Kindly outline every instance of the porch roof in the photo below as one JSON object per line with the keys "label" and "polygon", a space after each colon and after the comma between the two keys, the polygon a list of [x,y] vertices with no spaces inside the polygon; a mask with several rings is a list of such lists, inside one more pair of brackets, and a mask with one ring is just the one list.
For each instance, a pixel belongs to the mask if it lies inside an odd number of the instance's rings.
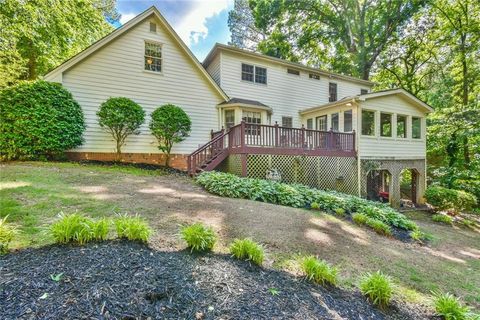
{"label": "porch roof", "polygon": [[264,110],[269,111],[267,112],[272,113],[273,109],[268,106],[258,101],[239,98],[232,98],[229,100],[221,103],[216,106],[219,107],[233,107],[237,106],[242,107],[247,107]]}

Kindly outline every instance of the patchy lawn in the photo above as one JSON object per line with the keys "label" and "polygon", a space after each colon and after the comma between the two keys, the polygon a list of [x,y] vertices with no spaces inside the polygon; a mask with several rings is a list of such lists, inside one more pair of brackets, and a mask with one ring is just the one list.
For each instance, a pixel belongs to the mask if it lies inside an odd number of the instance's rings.
{"label": "patchy lawn", "polygon": [[429,245],[406,244],[396,240],[380,236],[369,230],[325,214],[315,214],[310,211],[245,200],[222,198],[208,194],[185,176],[157,171],[121,167],[111,168],[102,166],[67,163],[13,163],[1,165],[0,198],[0,216],[9,215],[9,219],[19,226],[22,232],[13,244],[14,248],[50,244],[52,240],[45,231],[45,227],[61,212],[68,213],[79,212],[93,217],[112,216],[117,213],[137,213],[148,219],[155,232],[150,242],[152,247],[168,252],[184,248],[178,236],[178,224],[200,221],[213,226],[220,233],[220,240],[214,251],[225,253],[228,242],[237,237],[250,237],[266,245],[268,264],[295,272],[292,261],[299,254],[314,254],[340,267],[341,287],[354,287],[362,273],[380,269],[395,278],[400,288],[400,298],[410,302],[425,303],[431,291],[438,290],[447,291],[458,295],[470,306],[480,309],[480,231],[453,227],[432,222],[429,214],[419,212],[408,214],[422,229],[434,237]]}

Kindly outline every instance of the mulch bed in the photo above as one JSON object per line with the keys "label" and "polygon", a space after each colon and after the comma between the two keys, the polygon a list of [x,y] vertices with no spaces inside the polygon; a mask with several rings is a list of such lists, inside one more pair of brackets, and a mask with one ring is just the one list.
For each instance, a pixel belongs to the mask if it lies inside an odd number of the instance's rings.
{"label": "mulch bed", "polygon": [[[395,305],[385,312],[380,311],[365,300],[359,293],[333,288],[326,289],[280,271],[268,270],[251,265],[247,262],[237,261],[228,256],[211,254],[201,255],[192,255],[187,252],[159,252],[137,243],[118,241],[110,241],[86,246],[50,246],[37,249],[27,249],[0,257],[0,314],[2,319],[168,319],[389,319],[421,319],[425,316]],[[51,275],[63,274],[59,282],[53,281]],[[271,292],[273,288],[279,292],[275,295]]]}

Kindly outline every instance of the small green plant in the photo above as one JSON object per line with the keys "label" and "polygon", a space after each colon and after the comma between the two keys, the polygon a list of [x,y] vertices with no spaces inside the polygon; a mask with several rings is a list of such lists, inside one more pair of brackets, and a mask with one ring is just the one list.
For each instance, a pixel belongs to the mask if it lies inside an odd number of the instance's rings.
{"label": "small green plant", "polygon": [[275,296],[279,294],[280,292],[278,289],[274,288],[269,288],[268,291],[272,296]]}
{"label": "small green plant", "polygon": [[468,228],[474,228],[476,226],[476,222],[472,220],[468,219],[467,220],[466,218],[461,221],[462,225],[463,225]]}
{"label": "small green plant", "polygon": [[80,244],[84,244],[91,241],[99,241],[106,240],[109,229],[109,222],[107,219],[103,219],[96,221],[78,214],[73,214],[69,215],[59,214],[60,219],[50,226],[50,231],[56,243],[63,243],[76,242]]}
{"label": "small green plant", "polygon": [[368,297],[370,301],[376,305],[380,306],[382,308],[386,307],[389,303],[393,294],[393,284],[391,278],[379,271],[367,274],[363,277],[360,283],[360,289],[363,294]]}
{"label": "small green plant", "polygon": [[318,210],[320,209],[320,205],[316,202],[312,202],[310,206],[312,208],[310,209]]}
{"label": "small green plant", "polygon": [[443,214],[436,214],[432,216],[432,219],[433,221],[447,224],[453,224],[453,218],[450,216]]}
{"label": "small green plant", "polygon": [[248,239],[235,239],[230,246],[230,253],[236,258],[242,260],[246,260],[251,261],[258,265],[262,265],[264,258],[264,251],[261,245],[257,243],[252,240],[247,238]]}
{"label": "small green plant", "polygon": [[50,276],[51,280],[55,282],[59,282],[62,278],[63,277],[63,273],[58,273],[60,274],[50,274]]}
{"label": "small green plant", "polygon": [[0,218],[0,254],[4,254],[8,253],[9,249],[10,242],[12,241],[14,237],[17,229],[10,225],[6,222],[8,216],[7,216],[3,218]]}
{"label": "small green plant", "polygon": [[455,297],[448,293],[443,294],[436,294],[434,302],[436,312],[446,320],[460,320],[469,319],[469,308],[461,305],[460,301]]}
{"label": "small green plant", "polygon": [[345,209],[341,208],[335,208],[334,210],[335,214],[339,216],[344,217],[346,213]]}
{"label": "small green plant", "polygon": [[368,217],[365,215],[361,213],[354,213],[352,216],[352,220],[357,224],[361,225],[365,225],[367,223]]}
{"label": "small green plant", "polygon": [[313,256],[307,256],[301,260],[301,269],[305,274],[307,279],[316,283],[323,284],[321,285],[329,284],[335,286],[338,281],[338,272],[337,268],[331,266],[323,260],[318,259]]}
{"label": "small green plant", "polygon": [[118,238],[127,239],[133,241],[137,241],[146,242],[150,236],[152,232],[145,220],[138,216],[132,216],[124,215],[118,217],[114,219],[114,223]]}
{"label": "small green plant", "polygon": [[380,220],[375,219],[371,218],[368,218],[366,221],[366,225],[370,227],[377,233],[382,235],[386,235],[388,236],[392,235],[391,228],[385,223]]}
{"label": "small green plant", "polygon": [[420,242],[426,239],[426,235],[421,231],[419,230],[415,230],[411,232],[410,231],[410,236],[413,240],[417,241],[421,241]]}
{"label": "small green plant", "polygon": [[191,252],[196,251],[210,251],[213,247],[217,239],[217,237],[214,231],[211,227],[207,227],[200,223],[195,223],[190,225],[182,227],[180,232],[182,238],[187,244],[187,245],[191,250]]}

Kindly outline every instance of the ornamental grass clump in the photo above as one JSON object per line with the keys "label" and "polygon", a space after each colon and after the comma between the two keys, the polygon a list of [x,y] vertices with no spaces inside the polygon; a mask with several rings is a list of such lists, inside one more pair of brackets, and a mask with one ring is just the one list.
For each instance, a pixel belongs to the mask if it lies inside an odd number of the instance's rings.
{"label": "ornamental grass clump", "polygon": [[387,224],[382,221],[376,219],[370,218],[369,217],[366,221],[366,225],[373,229],[376,233],[383,235],[391,236],[392,234],[391,229]]}
{"label": "ornamental grass clump", "polygon": [[301,268],[305,275],[308,280],[322,285],[326,285],[326,284],[334,286],[338,283],[338,271],[336,267],[331,266],[323,260],[318,259],[313,256],[309,256],[301,259]]}
{"label": "ornamental grass clump", "polygon": [[0,254],[4,254],[8,253],[9,249],[10,242],[12,241],[15,235],[16,231],[15,227],[14,227],[6,222],[8,216],[5,217],[0,219]]}
{"label": "ornamental grass clump", "polygon": [[432,219],[433,221],[447,224],[453,224],[453,218],[450,216],[443,214],[436,214],[432,216]]}
{"label": "ornamental grass clump", "polygon": [[357,224],[361,225],[365,225],[368,219],[369,218],[365,215],[361,213],[354,213],[352,216],[352,220]]}
{"label": "ornamental grass clump", "polygon": [[120,239],[127,239],[133,241],[147,242],[152,232],[145,220],[138,216],[132,216],[124,215],[118,217],[114,219],[114,223],[117,235]]}
{"label": "ornamental grass clump", "polygon": [[443,294],[436,294],[434,302],[436,313],[446,320],[458,320],[475,319],[474,317],[470,317],[469,311],[470,311],[468,307],[462,306],[459,300],[455,297],[449,293]]}
{"label": "ornamental grass clump", "polygon": [[230,246],[230,253],[236,258],[240,260],[245,260],[250,261],[258,265],[262,265],[264,258],[264,251],[262,246],[252,240],[247,238],[248,239],[235,239]]}
{"label": "ornamental grass clump", "polygon": [[374,304],[384,308],[388,305],[391,299],[393,294],[394,288],[391,278],[379,271],[365,275],[362,279],[360,283],[360,289],[363,294]]}
{"label": "ornamental grass clump", "polygon": [[51,225],[50,231],[56,243],[68,243],[72,242],[82,244],[93,241],[99,241],[106,240],[109,230],[109,221],[106,219],[94,220],[78,214],[72,214],[68,215],[60,214],[60,219]]}
{"label": "ornamental grass clump", "polygon": [[191,252],[196,251],[200,252],[203,251],[211,251],[217,239],[217,237],[213,229],[214,228],[204,226],[202,223],[195,223],[190,225],[182,227],[180,231],[181,237],[187,244],[188,248],[190,248]]}

